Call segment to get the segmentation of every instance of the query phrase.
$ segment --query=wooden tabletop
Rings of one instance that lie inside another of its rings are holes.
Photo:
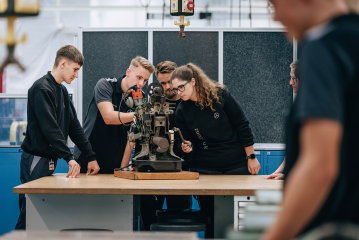
[[[254,195],[255,190],[281,190],[283,182],[280,180],[265,180],[263,175],[252,176],[244,175],[200,175],[200,178],[195,180],[131,180],[114,177],[114,174],[101,174],[93,176],[89,176],[82,174],[75,178],[66,178],[66,174],[54,174],[56,175],[46,177],[15,187],[13,192],[16,194],[120,194],[143,195],[150,195],[154,194],[161,195]]]

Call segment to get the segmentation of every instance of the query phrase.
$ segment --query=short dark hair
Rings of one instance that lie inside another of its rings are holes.
[[[156,77],[158,76],[158,73],[170,73],[172,72],[178,67],[176,63],[169,61],[164,61],[158,64],[157,65],[155,73]]]
[[[57,67],[62,59],[65,58],[73,62],[77,63],[81,66],[83,65],[84,61],[84,57],[80,51],[75,47],[71,45],[67,45],[62,47],[57,51],[55,60],[54,67]]]

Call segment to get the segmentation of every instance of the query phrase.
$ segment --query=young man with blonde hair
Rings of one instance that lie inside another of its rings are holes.
[[[123,96],[131,86],[135,85],[139,88],[143,88],[156,68],[146,59],[138,56],[131,61],[129,68],[126,71],[125,75],[119,78],[103,78],[98,81],[94,89],[94,94],[89,106],[87,114],[85,118],[84,127],[85,132],[90,141],[93,148],[96,153],[97,159],[100,169],[99,173],[113,173],[115,168],[121,167],[121,161],[126,147],[127,139],[127,132],[131,127],[123,125],[133,121],[133,114],[131,109],[125,104],[125,100],[121,102],[121,99],[128,96]],[[87,162],[77,145],[74,150],[74,155],[77,162],[82,166],[86,166]],[[129,90],[126,94],[130,94]],[[80,169],[83,173],[83,168]]]
[[[68,135],[84,154],[84,158],[88,164],[84,165],[84,169],[88,168],[93,174],[96,174],[98,167],[95,154],[92,150],[91,144],[86,137],[82,128],[77,118],[77,115],[66,88],[62,83],[65,82],[69,85],[78,75],[78,71],[84,63],[84,58],[80,51],[73,46],[69,45],[60,48],[57,52],[53,69],[36,81],[28,91],[27,116],[28,125],[26,131],[26,136],[21,147],[24,150],[21,156],[20,169],[20,179],[23,184],[51,174],[55,171],[58,158],[62,158],[69,164],[69,171],[66,177],[74,178],[80,173],[80,167],[67,145]],[[20,194],[19,199],[20,215],[17,223],[15,229],[26,229],[26,198],[24,194]]]

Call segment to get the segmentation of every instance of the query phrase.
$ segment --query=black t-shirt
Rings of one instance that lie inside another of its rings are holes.
[[[91,101],[84,123],[84,129],[95,152],[100,169],[99,173],[113,173],[115,168],[120,168],[127,141],[127,132],[130,128],[130,126],[120,125],[107,125],[104,121],[100,112],[98,109],[97,104],[104,101],[111,102],[114,108],[114,111],[127,112],[133,111],[125,104],[125,100],[121,102],[122,97],[124,93],[121,87],[121,83],[124,76],[118,80],[115,78],[100,79],[94,89],[94,95]],[[86,161],[77,147],[75,147],[74,152],[75,159],[82,164],[81,172],[86,171],[87,162]]]
[[[297,96],[290,113],[286,128],[286,165],[284,171],[285,175],[289,176],[300,152],[299,138],[301,127],[307,119],[314,118],[332,119],[341,123],[343,127],[343,135],[340,153],[340,171],[339,176],[327,200],[311,223],[307,227],[306,231],[326,221],[344,220],[359,223],[359,178],[357,177],[359,169],[359,157],[357,149],[359,130],[359,16],[352,14],[338,17],[334,19],[322,30],[309,34],[300,46],[300,62],[298,69],[300,82]]]
[[[214,113],[209,106],[202,109],[194,102],[190,100],[181,102],[178,107],[176,113],[176,126],[180,128],[185,140],[191,141],[193,148],[193,154],[190,167],[203,170],[209,170],[225,172],[234,169],[247,166],[246,152],[243,148],[254,144],[254,138],[250,129],[248,120],[239,104],[231,95],[227,90],[221,90],[219,94],[220,96],[220,103],[214,102],[213,107],[215,109]]]

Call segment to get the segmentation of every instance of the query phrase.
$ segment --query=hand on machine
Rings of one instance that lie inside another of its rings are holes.
[[[184,152],[186,153],[190,153],[192,150],[192,143],[190,141],[186,141],[183,136],[180,129],[178,128],[173,128],[174,131],[179,133],[180,136],[182,141],[181,147]]]

